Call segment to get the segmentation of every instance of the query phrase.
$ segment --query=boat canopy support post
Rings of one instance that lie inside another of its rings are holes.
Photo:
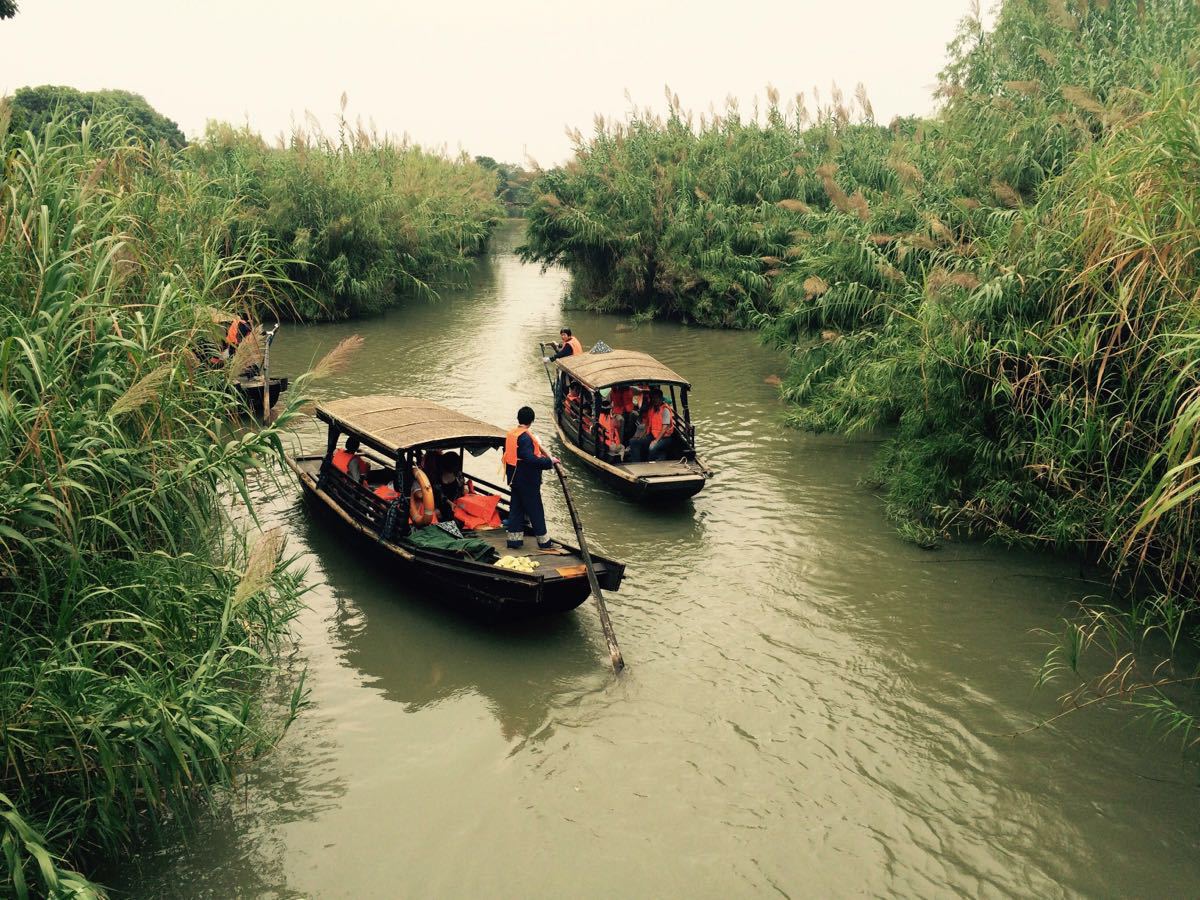
[[[623,659],[594,568],[581,523],[570,494],[565,471],[561,463],[556,463],[554,467],[559,478],[567,505],[575,530],[582,558],[584,562],[592,593],[597,605],[604,633],[609,649],[612,666],[615,674],[619,676],[625,666]]]

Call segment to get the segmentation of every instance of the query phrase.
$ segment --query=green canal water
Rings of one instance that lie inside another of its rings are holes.
[[[298,373],[345,335],[360,333],[367,343],[348,371],[322,386],[323,398],[386,391],[421,395],[506,425],[522,403],[535,407],[541,439],[554,446],[549,394],[535,345],[568,320],[582,340],[649,351],[691,378],[700,449],[717,474],[706,490],[680,509],[645,508],[614,495],[571,461],[574,495],[594,547],[628,563],[627,580],[608,605],[630,669],[614,680],[594,607],[519,628],[492,629],[444,612],[385,571],[301,502],[297,485],[282,477],[259,485],[266,522],[282,524],[312,583],[292,665],[307,668],[312,704],[276,751],[249,770],[246,788],[202,818],[195,834],[123,863],[119,890],[132,897],[729,896],[759,895],[1182,896],[1200,892],[1200,794],[1193,771],[1125,714],[1096,709],[1019,738],[1005,736],[1057,710],[1052,689],[1032,689],[1050,630],[1094,587],[1065,561],[969,544],[927,553],[899,540],[884,520],[880,501],[861,485],[876,446],[786,431],[776,390],[763,382],[784,364],[751,335],[655,323],[629,331],[621,318],[562,311],[566,275],[520,264],[512,252],[521,235],[516,222],[500,231],[469,289],[359,323],[283,328],[273,351],[274,371]],[[552,533],[571,532],[562,498],[548,481],[544,491]],[[303,426],[295,439],[309,449],[323,445],[320,430]]]

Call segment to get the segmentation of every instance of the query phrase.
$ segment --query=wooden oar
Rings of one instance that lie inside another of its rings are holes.
[[[554,380],[550,370],[550,364],[545,362],[544,361],[547,354],[545,352],[545,342],[539,342],[539,348],[543,361],[544,370],[546,374],[553,394],[555,389]]]
[[[565,471],[561,463],[557,463],[554,467],[558,475],[574,527],[592,592],[598,608],[602,626],[609,648],[611,661],[615,674],[619,675],[625,666],[623,659],[598,581],[587,545],[581,522],[574,506],[568,487]]]
[[[274,328],[270,331],[264,331],[264,349],[262,367],[262,413],[264,424],[269,421],[270,406],[269,375],[269,362],[270,346],[275,332]],[[277,322],[275,328],[279,328]]]

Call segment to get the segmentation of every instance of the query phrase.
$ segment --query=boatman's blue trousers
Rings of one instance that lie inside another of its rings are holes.
[[[509,540],[519,540],[523,538],[525,530],[524,523],[528,519],[533,533],[539,542],[544,542],[547,531],[539,483],[524,483],[515,479],[511,489],[510,515],[505,524]]]

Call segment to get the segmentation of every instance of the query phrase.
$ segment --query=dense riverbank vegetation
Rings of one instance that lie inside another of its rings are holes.
[[[593,308],[761,330],[793,356],[783,389],[794,425],[820,430],[895,429],[879,459],[878,476],[901,530],[923,544],[952,533],[986,533],[1017,542],[1081,551],[1149,589],[1142,623],[1163,626],[1174,639],[1190,633],[1197,576],[1197,350],[1200,343],[1200,275],[1195,234],[1200,233],[1200,6],[1190,0],[1006,0],[991,31],[969,18],[951,45],[937,117],[876,123],[865,91],[848,100],[836,92],[810,116],[802,98],[786,105],[772,92],[760,114],[745,118],[736,107],[695,120],[671,97],[665,119],[643,111],[578,138],[574,161],[537,181],[525,258],[569,267],[580,300]]]
[[[39,137],[49,121],[68,122],[77,127],[86,120],[117,113],[127,122],[126,134],[152,142],[163,140],[177,150],[186,144],[185,136],[176,123],[153,108],[142,95],[122,90],[107,90],[86,92],[67,86],[44,85],[18,88],[8,100],[10,114],[9,130],[18,133],[29,131]]]
[[[221,123],[210,123],[204,140],[188,150],[188,158],[207,176],[237,192],[243,201],[243,220],[262,233],[288,258],[287,275],[306,290],[278,313],[308,320],[338,319],[376,313],[406,297],[435,298],[437,282],[463,279],[504,211],[496,195],[496,175],[464,156],[451,158],[379,136],[342,120],[337,141],[316,130],[294,130],[285,147],[270,147],[257,134]]]
[[[81,875],[102,858],[121,854],[138,836],[185,817],[193,802],[231,781],[238,765],[270,745],[289,715],[262,717],[255,697],[299,601],[298,583],[281,562],[281,539],[273,532],[247,546],[223,496],[247,497],[243,474],[278,454],[280,433],[306,389],[303,375],[275,425],[239,430],[229,378],[255,357],[256,338],[247,339],[227,367],[204,363],[234,307],[275,303],[274,293],[290,288],[265,235],[241,223],[240,198],[206,180],[166,145],[130,140],[127,120],[109,115],[78,129],[68,120],[47,122],[38,137],[10,132],[0,146],[5,164],[0,189],[0,643],[0,845],[5,865],[0,894],[39,895],[91,891]]]

